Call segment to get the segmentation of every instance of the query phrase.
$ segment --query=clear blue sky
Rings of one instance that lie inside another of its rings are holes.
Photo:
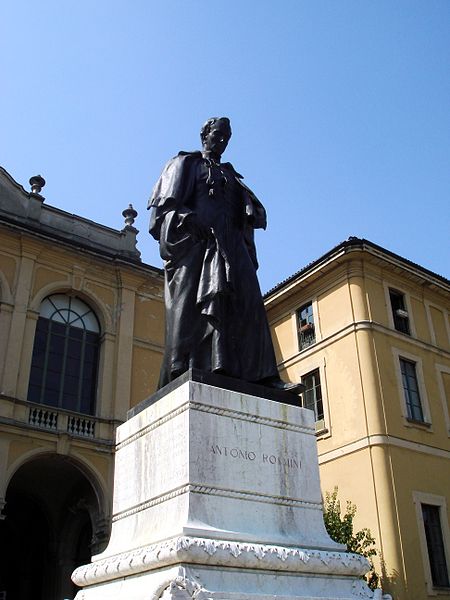
[[[4,1],[0,8],[0,109],[1,121],[0,164],[27,189],[29,176],[40,173],[48,182],[43,192],[47,203],[119,229],[123,226],[122,210],[131,202],[138,211],[139,247],[146,262],[161,266],[157,245],[147,233],[146,200],[165,162],[181,149],[199,149],[199,129],[208,116],[230,116],[234,133],[224,159],[232,162],[267,208],[270,227],[257,235],[261,287],[265,291],[351,235],[365,237],[444,276],[448,276],[450,165],[450,0],[227,0],[114,0]]]

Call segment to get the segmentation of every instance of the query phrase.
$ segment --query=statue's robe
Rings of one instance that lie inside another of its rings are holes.
[[[218,373],[254,382],[279,375],[262,297],[256,274],[258,266],[254,241],[254,228],[266,228],[266,211],[256,196],[241,182],[242,178],[228,162],[218,165],[205,160],[200,152],[182,153],[169,161],[154,188],[148,207],[151,211],[150,232],[159,243],[165,270],[165,295],[166,317],[165,350],[159,384],[160,388],[190,367]]]

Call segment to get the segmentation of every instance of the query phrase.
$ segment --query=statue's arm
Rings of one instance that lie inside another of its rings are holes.
[[[192,247],[198,240],[207,238],[207,232],[202,231],[195,214],[189,207],[189,201],[194,192],[196,160],[190,156],[182,155],[174,158],[166,165],[153,191],[148,207],[151,211],[149,231],[153,237],[160,242],[160,252],[162,259],[176,264]]]
[[[244,233],[245,242],[248,250],[249,255],[256,270],[257,270],[259,266],[257,258],[256,246],[254,240],[254,228],[250,226],[245,228]]]
[[[155,185],[147,207],[150,211],[150,217],[149,232],[156,240],[160,240],[162,226],[167,214],[177,209],[182,199],[182,193],[183,187],[182,183],[183,175],[181,167],[175,158],[168,162],[165,166],[158,180]]]
[[[245,213],[245,219],[244,238],[250,257],[255,268],[256,271],[259,266],[257,258],[256,246],[254,240],[254,230],[259,228],[266,229],[267,223],[265,208],[255,195],[242,181],[239,176],[238,181],[241,186],[244,201]]]

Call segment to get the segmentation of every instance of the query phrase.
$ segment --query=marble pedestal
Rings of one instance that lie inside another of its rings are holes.
[[[359,577],[368,570],[368,562],[361,556],[344,552],[344,548],[330,539],[323,524],[316,443],[312,411],[248,394],[219,388],[184,377],[167,394],[140,410],[117,430],[112,532],[108,547],[88,565],[78,568],[73,575],[73,581],[82,588],[75,600],[188,600],[296,600],[373,598],[373,594]]]

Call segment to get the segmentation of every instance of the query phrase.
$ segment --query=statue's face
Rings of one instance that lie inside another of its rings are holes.
[[[203,141],[203,147],[205,151],[208,151],[220,157],[227,147],[231,134],[227,122],[218,120],[211,128]]]

